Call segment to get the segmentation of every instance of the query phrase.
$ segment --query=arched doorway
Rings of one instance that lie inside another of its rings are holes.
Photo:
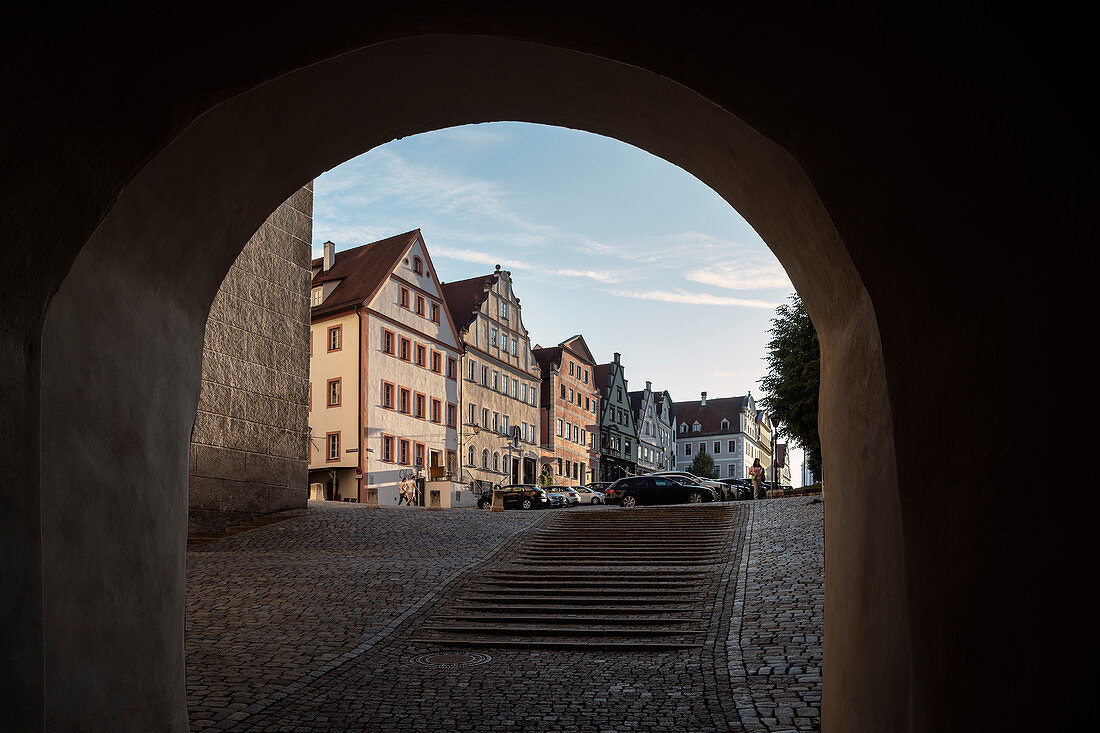
[[[925,287],[935,268],[905,254],[929,232],[909,237],[878,209],[901,194],[878,190],[886,181],[869,179],[862,193],[867,219],[859,219],[861,191],[843,188],[844,173],[821,169],[828,157],[788,128],[790,115],[778,114],[770,129],[785,136],[786,149],[698,93],[651,71],[596,56],[518,41],[438,35],[388,42],[332,58],[289,73],[210,109],[164,150],[148,149],[148,159],[82,247],[49,304],[41,334],[41,375],[13,383],[33,388],[38,399],[19,403],[16,415],[36,413],[36,468],[17,475],[40,486],[40,554],[26,563],[29,586],[40,567],[42,670],[46,718],[60,725],[87,719],[84,700],[99,700],[98,719],[185,727],[181,640],[187,437],[195,409],[204,316],[219,282],[248,237],[275,206],[317,172],[396,136],[478,121],[519,120],[578,127],[637,145],[692,172],[737,207],[775,251],[806,303],[822,337],[822,446],[838,487],[829,496],[825,724],[851,729],[948,728],[969,723],[967,698],[976,692],[937,678],[939,669],[954,666],[965,677],[1002,657],[1003,640],[963,643],[972,631],[966,620],[998,608],[985,589],[1004,587],[1002,563],[1034,568],[1023,548],[994,556],[1006,533],[986,475],[959,456],[937,464],[969,488],[969,502],[955,506],[946,532],[926,496],[930,427],[925,392],[959,380],[982,418],[971,417],[964,429],[1004,424],[1011,414],[999,404],[1013,373],[981,382],[979,360],[1010,351],[1008,331],[993,324],[978,334],[970,326],[1019,312],[1003,301],[943,325],[961,299],[948,283],[938,282],[916,316],[911,295]],[[930,338],[955,357],[918,387]],[[873,143],[838,134],[856,144],[852,176],[875,170]],[[751,87],[743,104],[746,119],[767,123],[772,112]],[[970,442],[982,466],[1005,454],[984,437]],[[66,502],[48,502],[49,491],[72,486],[94,487]],[[965,231],[972,230],[961,209],[950,208]],[[64,460],[51,459],[47,446],[64,451]],[[766,86],[769,71],[747,76]],[[815,123],[843,128],[835,118]],[[37,628],[32,619],[12,631]]]

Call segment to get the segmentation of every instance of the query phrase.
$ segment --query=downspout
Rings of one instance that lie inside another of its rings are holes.
[[[357,435],[357,441],[359,445],[358,458],[358,468],[357,472],[360,476],[357,480],[357,502],[363,503],[363,479],[365,475],[364,457],[366,450],[363,421],[363,394],[366,383],[363,367],[363,351],[364,347],[361,305],[356,307],[356,313],[358,321],[357,357],[358,380]]]

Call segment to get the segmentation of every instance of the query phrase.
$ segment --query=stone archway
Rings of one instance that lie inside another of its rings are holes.
[[[247,90],[221,91],[227,100],[197,116],[201,104],[180,113],[191,123],[166,148],[151,143],[115,201],[103,202],[92,237],[61,247],[56,292],[26,288],[37,300],[18,308],[9,323],[32,324],[7,342],[7,393],[13,395],[7,434],[21,432],[6,454],[16,476],[40,491],[15,512],[21,532],[5,534],[16,589],[32,605],[30,614],[5,613],[7,646],[24,647],[28,672],[14,688],[31,729],[40,713],[48,725],[186,729],[183,689],[182,614],[187,441],[198,389],[203,322],[217,285],[250,234],[281,201],[320,171],[395,137],[463,123],[511,119],[577,127],[635,144],[690,171],[737,207],[776,252],[814,317],[823,345],[822,429],[830,482],[827,524],[826,677],[822,719],[827,730],[960,730],[990,716],[967,705],[971,696],[1006,690],[978,676],[1012,658],[1039,659],[1041,648],[1035,641],[1010,651],[998,633],[1012,628],[1011,619],[993,618],[1010,577],[1004,566],[1035,570],[1030,543],[1014,545],[1003,522],[1026,514],[995,502],[1010,410],[1003,403],[1020,370],[982,379],[984,359],[1012,353],[1012,332],[1002,324],[1022,311],[990,288],[974,309],[958,290],[960,277],[980,271],[987,248],[961,249],[947,279],[935,258],[973,235],[1009,188],[1037,206],[1036,222],[1059,210],[1067,232],[1085,230],[1079,207],[1045,201],[1020,180],[1025,172],[991,168],[986,146],[958,169],[987,187],[965,206],[941,205],[953,233],[933,244],[929,227],[903,220],[916,209],[901,197],[936,174],[887,144],[914,183],[892,187],[879,151],[885,131],[867,140],[845,125],[843,102],[827,117],[809,121],[774,107],[761,91],[776,79],[797,80],[772,69],[739,71],[743,95],[705,82],[719,80],[656,52],[650,57],[609,42],[604,56],[485,36],[416,35],[325,59],[326,44],[302,51],[300,68]],[[973,413],[956,419],[964,444],[929,466],[939,419],[927,403],[929,391],[947,400],[966,395]],[[967,492],[947,516],[928,500],[928,485],[946,471]],[[967,143],[941,131],[915,144],[922,153],[959,154]],[[897,71],[924,94],[920,71],[903,65]],[[952,356],[948,361],[929,357],[930,342]],[[1023,602],[1012,618],[1034,611],[1037,603]],[[973,622],[988,620],[988,633],[975,636]],[[996,262],[996,276],[1021,272]],[[940,674],[954,669],[970,687]],[[671,79],[699,81],[696,91]],[[852,146],[847,157],[829,146]],[[49,303],[44,320],[32,314]]]

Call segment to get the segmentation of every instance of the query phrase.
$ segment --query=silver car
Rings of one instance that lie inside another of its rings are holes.
[[[573,487],[565,486],[550,486],[544,490],[552,497],[556,494],[561,496],[563,501],[563,505],[568,506],[576,506],[580,501],[580,497]]]
[[[596,504],[606,504],[604,493],[586,486],[578,486],[573,488],[578,495],[581,503]]]

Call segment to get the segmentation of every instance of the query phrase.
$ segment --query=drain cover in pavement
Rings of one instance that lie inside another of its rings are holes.
[[[456,668],[480,665],[492,660],[490,655],[478,653],[441,653],[437,652],[415,656],[412,660],[414,663],[424,666],[439,668]]]

